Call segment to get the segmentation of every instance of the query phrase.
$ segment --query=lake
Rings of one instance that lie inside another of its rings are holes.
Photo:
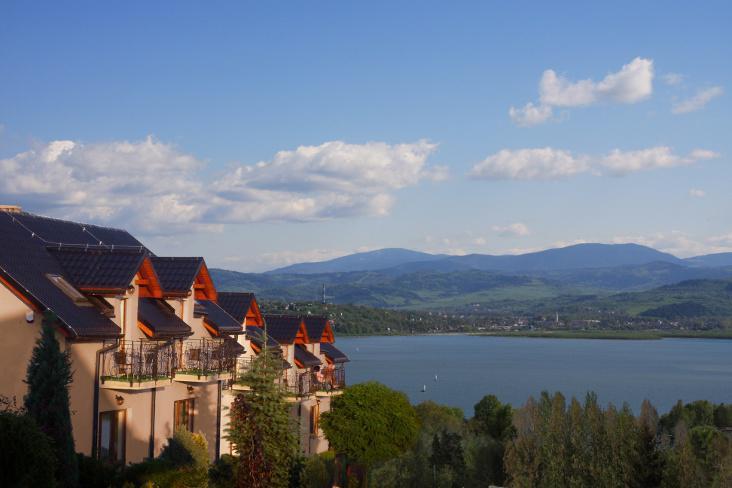
[[[448,335],[442,336],[339,337],[335,344],[352,359],[346,366],[348,384],[376,380],[406,393],[413,403],[429,400],[462,408],[468,416],[472,416],[474,404],[486,394],[494,394],[502,401],[521,406],[530,395],[538,396],[542,390],[560,391],[568,398],[575,396],[582,400],[588,390],[596,391],[601,404],[612,402],[619,406],[626,401],[637,414],[642,400],[648,398],[661,413],[667,412],[677,400],[689,401],[704,399],[719,403],[732,403],[732,340],[708,339],[619,340],[556,339]]]

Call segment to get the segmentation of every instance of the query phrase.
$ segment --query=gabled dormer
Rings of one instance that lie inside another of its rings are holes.
[[[262,327],[265,323],[255,296],[253,293],[237,292],[219,292],[217,301],[219,305],[237,320],[244,326],[255,326]]]
[[[115,248],[111,246],[78,246],[57,245],[46,248],[48,252],[61,267],[62,275],[49,275],[49,279],[61,290],[69,296],[75,290],[88,302],[87,306],[93,306],[112,319],[121,328],[121,338],[129,340],[155,338],[151,326],[145,326],[140,307],[143,300],[153,301],[161,300],[163,296],[161,283],[146,250],[142,248]],[[185,335],[191,331],[186,328],[179,331],[181,335]],[[77,298],[77,304],[84,305]]]
[[[205,325],[205,318],[200,306],[196,313],[196,301],[216,301],[217,293],[204,260],[200,257],[152,257],[151,261],[160,279],[163,296],[179,317],[190,326],[193,332],[193,338],[210,338],[211,334]]]

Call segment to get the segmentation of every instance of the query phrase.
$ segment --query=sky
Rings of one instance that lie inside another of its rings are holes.
[[[416,2],[33,2],[0,2],[0,204],[17,204],[34,213],[129,229],[159,255],[203,255],[210,266],[251,272],[386,247],[403,247],[430,252],[512,254],[584,242],[637,242],[683,257],[732,250],[732,141],[729,135],[732,110],[732,3],[720,2]]]

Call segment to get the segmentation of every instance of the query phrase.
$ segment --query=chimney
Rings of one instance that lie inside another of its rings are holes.
[[[0,205],[0,211],[8,213],[21,213],[22,209],[20,206],[14,205]]]

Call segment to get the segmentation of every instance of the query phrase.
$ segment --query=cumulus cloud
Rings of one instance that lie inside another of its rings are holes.
[[[543,148],[523,149],[514,150],[504,149],[488,157],[473,167],[470,174],[473,178],[492,180],[546,180],[563,178],[587,171],[589,167],[585,158],[572,155],[569,151],[547,147]]]
[[[675,114],[683,114],[699,110],[706,106],[712,100],[722,95],[725,92],[721,86],[715,86],[699,90],[695,95],[688,99],[680,101],[674,104],[671,111]]]
[[[494,180],[553,180],[590,172],[597,175],[606,174],[617,176],[647,170],[694,164],[699,161],[718,157],[717,153],[699,148],[684,156],[675,154],[669,146],[659,146],[640,150],[630,151],[614,150],[604,156],[576,155],[568,151],[549,147],[517,150],[504,149],[475,164],[469,174],[475,179]]]
[[[440,180],[446,176],[446,168],[427,166],[427,160],[437,146],[426,141],[391,145],[383,143],[352,144],[336,141],[279,152],[270,160],[251,165],[238,165],[216,178],[206,176],[206,163],[168,144],[149,137],[142,141],[133,142],[121,141],[85,144],[74,141],[53,141],[0,161],[0,196],[7,201],[16,201],[33,210],[51,213],[58,216],[120,225],[151,233],[163,233],[203,229],[220,230],[221,224],[279,220],[302,221],[361,215],[385,215],[394,203],[394,191],[427,180]]]
[[[693,188],[688,191],[689,196],[697,198],[703,198],[706,196],[706,192],[703,190],[695,188]]]
[[[717,154],[711,151],[698,149],[693,151],[688,156],[681,156],[673,153],[672,149],[666,145],[634,151],[629,151],[613,150],[607,155],[600,159],[600,165],[608,170],[611,174],[620,175],[646,170],[661,168],[666,168],[693,164],[699,161],[718,157]]]
[[[522,108],[510,107],[509,115],[516,125],[529,126],[545,122],[551,118],[554,108],[567,108],[588,106],[599,103],[612,103],[631,104],[639,102],[651,96],[653,89],[653,81],[654,73],[653,60],[637,57],[618,71],[607,75],[600,81],[595,81],[588,79],[573,81],[551,69],[545,70],[539,83],[539,103],[530,102]]]
[[[524,237],[530,235],[530,230],[525,224],[520,222],[516,222],[503,226],[493,226],[492,229],[493,231],[498,233],[502,237]]]
[[[539,105],[529,102],[524,107],[520,108],[511,107],[509,110],[509,115],[512,121],[517,125],[523,127],[527,127],[540,124],[548,120],[552,117],[552,110],[551,106],[538,104]]]

